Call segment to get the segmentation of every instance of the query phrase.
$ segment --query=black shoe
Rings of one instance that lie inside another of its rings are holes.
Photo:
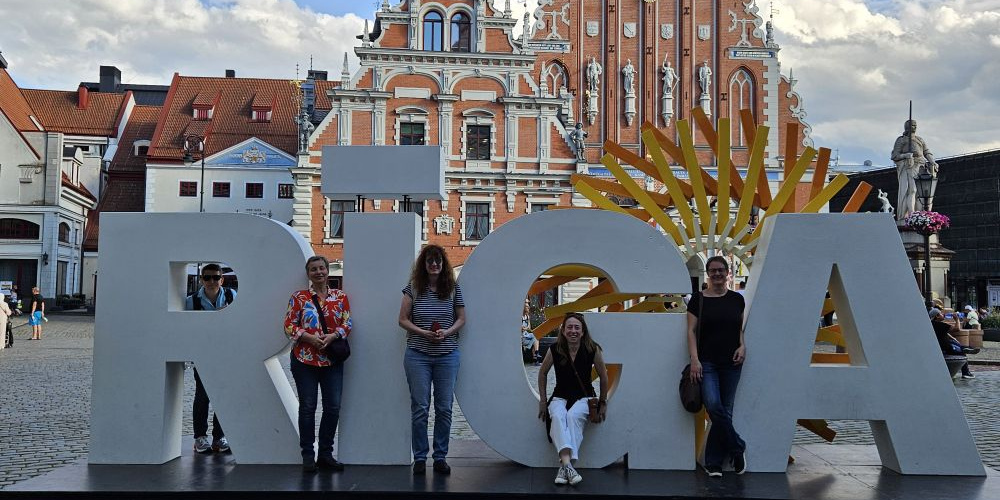
[[[434,471],[439,474],[448,475],[451,473],[451,468],[444,459],[439,460],[435,460],[433,466]]]
[[[308,473],[316,472],[317,466],[315,459],[310,456],[306,456],[308,457],[303,457],[303,464],[302,466],[303,472]]]
[[[424,475],[426,472],[426,460],[421,460],[419,461],[415,461],[412,468],[413,475]]]
[[[326,456],[324,457],[320,457],[317,463],[317,467],[321,469],[337,471],[344,471],[344,464],[338,461],[331,456]]]
[[[976,354],[980,353],[981,350],[979,348],[963,347],[961,351],[965,354]]]
[[[709,477],[722,477],[722,468],[719,466],[705,466],[704,468]]]
[[[745,451],[742,451],[733,456],[731,461],[734,471],[737,475],[741,475],[746,472],[746,464]]]

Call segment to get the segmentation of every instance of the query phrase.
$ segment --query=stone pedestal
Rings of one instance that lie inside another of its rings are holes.
[[[930,235],[930,264],[932,296],[943,300],[946,306],[951,306],[945,279],[947,274],[950,270],[950,261],[955,252],[942,246],[939,242],[938,235]],[[900,226],[899,230],[902,242],[914,272],[918,287],[923,294],[924,281],[923,277],[926,267],[924,260],[924,251],[925,239],[924,235]]]

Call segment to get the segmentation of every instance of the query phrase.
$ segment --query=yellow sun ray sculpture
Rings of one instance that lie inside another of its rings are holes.
[[[776,192],[771,193],[764,165],[769,128],[757,125],[750,110],[741,110],[739,117],[746,143],[751,145],[744,177],[732,159],[730,118],[720,118],[715,129],[701,107],[692,109],[693,122],[708,144],[716,160],[717,177],[712,177],[698,162],[693,139],[695,130],[687,119],[676,121],[680,145],[649,123],[643,124],[641,138],[648,154],[648,160],[612,141],[604,142],[605,154],[600,161],[614,177],[614,181],[581,174],[573,174],[570,180],[576,191],[594,205],[590,208],[616,211],[658,225],[675,244],[686,259],[711,253],[735,256],[748,266],[752,265],[761,229],[768,219],[779,213],[816,213],[847,185],[849,179],[841,173],[828,180],[827,174],[831,152],[828,148],[798,150],[798,124],[792,122],[786,129],[785,172]],[[565,314],[604,307],[606,311],[666,312],[677,298],[662,295],[650,296],[620,293],[606,280],[575,301],[546,308],[544,312],[546,320],[532,331],[537,338],[556,330]],[[566,265],[549,270],[531,289],[531,294],[537,294],[578,278],[605,277],[599,271],[586,266]],[[659,182],[664,187],[658,191],[646,190],[628,174],[624,165],[635,168]],[[871,185],[861,182],[842,211],[855,213],[871,191]],[[839,325],[817,329],[816,339],[843,347],[844,342]],[[835,434],[823,420],[801,420],[800,425],[831,442]],[[795,199],[801,179],[811,167],[813,171],[806,202],[797,209]],[[848,363],[847,354],[815,353],[812,363]],[[610,196],[633,198],[639,206],[632,208],[621,208]],[[827,298],[821,311],[824,315],[834,311],[833,301]],[[757,225],[750,225],[750,217],[755,206],[760,211]],[[675,166],[688,173],[686,181],[674,175]],[[715,206],[723,209],[713,209],[710,197],[715,197]]]

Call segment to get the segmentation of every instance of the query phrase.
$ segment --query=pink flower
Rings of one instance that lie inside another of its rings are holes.
[[[935,234],[950,226],[950,220],[946,215],[931,211],[913,211],[903,220],[905,227],[926,235]]]

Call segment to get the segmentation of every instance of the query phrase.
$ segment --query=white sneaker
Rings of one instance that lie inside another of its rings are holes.
[[[212,451],[219,453],[227,453],[231,451],[230,446],[226,437],[222,437],[212,443]]]
[[[555,479],[554,482],[557,485],[564,485],[568,483],[568,478],[566,470],[566,466],[560,466]]]
[[[202,436],[195,439],[193,448],[195,453],[212,453],[212,441],[206,436]]]
[[[582,476],[570,465],[565,466],[568,482],[571,485],[576,485],[582,481]]]

